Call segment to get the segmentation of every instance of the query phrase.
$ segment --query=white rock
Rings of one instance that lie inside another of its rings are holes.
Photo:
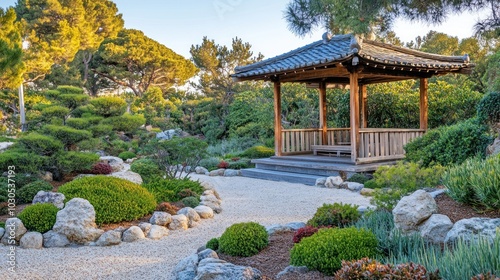
[[[331,176],[326,179],[325,186],[328,188],[340,188],[340,186],[343,182],[343,179],[339,176]]]
[[[224,176],[225,169],[221,169],[223,168],[215,170],[210,171],[208,175],[211,176]]]
[[[117,245],[121,243],[121,241],[122,235],[120,231],[111,230],[102,234],[96,242],[96,245],[99,246],[106,246]]]
[[[456,222],[448,233],[445,239],[445,243],[451,243],[455,242],[460,238],[468,242],[477,240],[482,237],[488,239],[492,241],[500,230],[500,218],[495,219],[485,218],[473,218],[469,219],[463,219]]]
[[[218,214],[222,212],[222,208],[221,208],[220,204],[211,202],[209,201],[202,201],[201,200],[200,205],[209,207],[210,208],[216,213]]]
[[[186,207],[181,209],[176,213],[185,215],[188,219],[188,227],[191,228],[196,226],[201,219],[200,215],[197,212],[197,211],[192,208],[188,207]]]
[[[87,200],[80,198],[74,198],[67,202],[65,207],[57,213],[56,220],[53,230],[58,233],[65,235],[69,241],[79,244],[86,244],[90,242],[93,242],[98,239],[103,232],[103,230],[97,229],[95,222],[95,211],[93,206]]]
[[[187,230],[188,228],[188,219],[185,215],[179,214],[181,215],[173,215],[172,217],[172,221],[169,225],[168,228],[171,230]]]
[[[279,279],[283,279],[281,278],[287,279],[294,276],[296,277],[299,275],[309,272],[309,269],[305,266],[290,266],[292,265],[288,266],[283,270],[277,274],[276,278]]]
[[[137,173],[129,170],[125,171],[117,172],[115,172],[105,176],[108,176],[115,177],[127,180],[131,182],[139,185],[143,183],[142,177]]]
[[[198,257],[198,258],[200,261],[207,258],[213,258],[217,259],[219,258],[217,253],[211,249],[205,249],[197,253]]]
[[[214,212],[210,207],[202,205],[200,205],[194,208],[194,209],[202,219],[206,219],[213,218],[214,216]]]
[[[447,234],[453,226],[453,224],[448,216],[440,214],[433,214],[424,222],[419,226],[420,235],[426,239],[426,240],[431,242],[435,244],[440,244],[444,242]]]
[[[122,159],[117,157],[111,156],[104,156],[100,157],[100,159],[101,162],[108,163],[112,168],[113,172],[119,172],[123,170],[124,168],[124,163]]]
[[[139,226],[146,236],[147,236],[152,226],[152,224],[150,223],[141,222],[138,226]]]
[[[148,238],[153,239],[155,240],[160,239],[166,236],[168,236],[169,232],[170,231],[166,228],[162,226],[156,225],[152,225],[147,235]]]
[[[140,239],[144,239],[145,237],[144,232],[137,226],[131,226],[131,227],[124,232],[123,231],[122,241],[127,242],[132,242],[136,241]]]
[[[198,254],[193,254],[183,259],[177,264],[172,272],[174,279],[179,280],[192,280],[196,277],[197,273],[197,266],[199,261],[199,257]]]
[[[355,192],[360,192],[364,187],[364,185],[356,182],[346,182],[347,188],[348,189]]]
[[[226,177],[233,177],[238,176],[238,170],[230,169],[226,169],[224,172],[223,176]]]
[[[14,142],[0,142],[0,151],[6,150],[8,148],[14,144]]]
[[[0,228],[0,240],[2,238],[5,232],[5,229],[4,228]]]
[[[43,246],[47,248],[56,247],[64,247],[70,244],[70,242],[66,236],[53,231],[54,230],[51,230],[43,234]]]
[[[324,178],[320,178],[316,179],[315,187],[316,186],[321,187],[325,187],[325,184],[327,179],[326,177]]]
[[[207,169],[201,166],[197,166],[195,169],[195,173],[198,174],[204,174],[210,171],[207,170]]]
[[[209,190],[214,189],[214,187],[211,183],[204,181],[205,182],[201,182],[200,184],[205,190]]]
[[[261,279],[262,277],[261,272],[254,268],[247,266],[238,266],[224,261],[219,259],[209,258],[205,258],[198,263],[197,271],[197,275],[195,280],[222,279],[231,279],[248,280]]]
[[[64,206],[65,195],[61,193],[53,192],[48,192],[41,190],[35,196],[32,202],[32,204],[43,203],[51,203],[57,207],[57,208],[62,209]]]
[[[19,242],[21,238],[27,231],[23,223],[20,219],[16,218],[10,218],[6,220],[5,225],[5,232],[1,240],[1,243],[5,245],[12,245],[12,238],[16,243],[14,244],[19,244]]]
[[[433,198],[428,193],[423,190],[417,190],[411,195],[403,197],[392,211],[394,216],[395,228],[400,229],[404,233],[413,233],[418,231],[418,226],[424,221],[437,212],[437,205]]]
[[[167,226],[172,220],[172,215],[168,214],[170,213],[159,211],[155,211],[149,221],[152,225]]]
[[[42,248],[43,242],[43,236],[41,233],[37,232],[28,232],[21,237],[20,242],[20,246],[21,248],[30,249],[38,249]]]

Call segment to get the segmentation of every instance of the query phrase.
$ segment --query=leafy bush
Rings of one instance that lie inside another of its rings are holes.
[[[77,107],[85,105],[88,101],[89,100],[89,96],[88,95],[80,94],[62,94],[57,97],[58,101],[66,107],[71,109],[72,110],[77,108]]]
[[[94,125],[89,127],[89,129],[94,137],[99,137],[109,135],[112,133],[113,127],[112,125],[108,125],[100,124],[98,125]]]
[[[107,125],[111,125],[112,126],[114,131],[122,131],[126,133],[132,133],[136,131],[140,126],[144,125],[146,120],[145,119],[143,115],[137,115],[123,114],[125,115],[111,117],[107,118],[102,121],[101,120],[101,124]]]
[[[200,202],[199,198],[198,198],[194,196],[188,196],[190,197],[186,197],[181,200],[183,204],[187,207],[189,207],[194,208],[198,206]]]
[[[254,222],[248,222],[246,223],[240,223],[234,224],[225,230],[225,231],[219,239],[219,246],[220,252],[233,256],[241,256],[245,257],[252,256],[256,254],[268,245],[268,235],[264,226]]]
[[[245,159],[240,159],[236,161],[233,161],[229,162],[229,168],[232,169],[241,169],[250,168],[251,164],[251,161],[248,159],[243,158]]]
[[[500,92],[492,92],[485,95],[478,104],[477,109],[477,114],[479,119],[484,122],[489,124],[493,124],[500,123]]]
[[[87,119],[83,118],[71,118],[67,120],[66,121],[66,125],[73,128],[78,129],[87,129],[90,127],[90,123]]]
[[[61,94],[78,94],[82,95],[84,94],[84,90],[82,88],[66,85],[60,85],[62,86],[57,86],[56,90]]]
[[[158,211],[166,212],[172,215],[176,215],[178,210],[180,210],[180,208],[168,202],[163,202],[159,204],[158,205],[155,210]]]
[[[93,104],[94,112],[99,115],[105,117],[109,117],[120,116],[124,114],[126,110],[127,105],[125,100],[119,97],[106,96],[97,98],[90,101],[90,104]]]
[[[166,202],[178,201],[182,199],[181,192],[187,189],[191,190],[193,194],[199,195],[203,192],[203,188],[198,181],[192,181],[188,179],[158,179],[147,183],[143,186],[147,189],[155,196],[157,203]]]
[[[30,153],[24,150],[8,150],[0,154],[0,170],[8,170],[8,166],[15,166],[16,170],[16,174],[23,173],[37,173],[46,162],[45,158],[34,153]]]
[[[105,175],[110,174],[114,171],[113,170],[110,164],[102,162],[98,162],[93,165],[90,171],[90,174],[96,174]]]
[[[118,156],[120,158],[125,161],[125,160],[133,158],[137,157],[136,156],[136,154],[132,152],[128,151],[123,151],[125,152],[121,152]]]
[[[131,171],[135,172],[141,175],[142,178],[145,183],[147,183],[154,179],[161,178],[163,174],[159,167],[153,160],[145,158],[141,159],[139,159],[134,161],[131,165]]]
[[[105,144],[102,139],[98,138],[91,138],[89,139],[83,140],[77,143],[76,146],[78,151],[89,151],[93,152],[102,150]]]
[[[99,160],[99,155],[92,153],[69,151],[71,152],[67,152],[59,154],[56,159],[56,164],[59,171],[63,173],[70,173],[76,171],[86,171],[90,170],[95,163]]]
[[[54,118],[60,119],[64,120],[67,115],[69,115],[70,110],[68,108],[61,106],[56,105],[44,108],[41,112],[42,117],[47,121],[49,121]]]
[[[62,142],[50,136],[42,135],[34,132],[22,137],[18,140],[17,145],[21,148],[27,151],[32,152],[41,156],[50,156],[58,152],[63,150],[64,147]]]
[[[470,119],[450,126],[437,128],[429,131],[423,136],[415,139],[406,145],[404,148],[406,152],[406,159],[413,162],[419,162],[425,167],[437,164],[445,166],[456,164],[460,164],[468,158],[478,155],[484,158],[486,148],[492,141],[492,137],[487,134],[488,126],[481,124],[475,119]]]
[[[371,179],[369,180],[364,183],[364,187],[366,188],[375,189],[380,188],[383,186],[379,186],[374,179]]]
[[[305,227],[299,228],[293,237],[293,242],[295,243],[299,243],[303,238],[311,236],[316,233],[319,229],[319,228],[311,226],[306,225]]]
[[[211,239],[207,242],[205,247],[208,249],[213,249],[211,250],[217,251],[219,247],[219,239],[217,238],[213,238]]]
[[[0,228],[5,228],[5,222],[0,222]]]
[[[54,188],[53,187],[50,183],[41,180],[37,180],[37,181],[32,182],[24,186],[19,189],[16,195],[19,200],[20,203],[31,203],[36,194],[40,191],[50,191]]]
[[[30,231],[34,231],[44,233],[52,229],[56,221],[56,216],[59,209],[51,203],[45,203],[41,204],[36,204],[28,206],[17,216],[23,223],[26,228]]]
[[[342,260],[342,267],[335,274],[335,279],[344,279],[348,280],[363,279],[429,279],[435,280],[440,279],[438,271],[432,273],[428,273],[425,267],[419,264],[411,263],[399,264],[395,266],[391,264],[382,264],[374,260],[367,258],[362,258],[361,260],[353,261]]]
[[[96,212],[96,223],[99,224],[134,220],[150,213],[155,209],[156,205],[154,197],[145,189],[141,186],[124,179],[100,175],[96,176],[79,178],[63,185],[58,190],[65,195],[67,201],[77,197],[86,199],[93,205]]]
[[[333,204],[323,204],[323,207],[318,208],[313,218],[308,221],[307,224],[314,227],[327,226],[342,227],[347,226],[352,223],[357,221],[361,215],[358,210],[357,211],[358,206],[352,206],[348,204],[335,203]]]
[[[257,146],[249,148],[242,153],[241,156],[253,159],[258,158],[264,158],[274,156],[275,152],[274,149],[263,146]]]
[[[443,175],[443,183],[448,189],[448,195],[455,200],[459,202],[474,205],[479,205],[489,209],[500,209],[500,154],[483,160],[478,158],[469,159],[460,165],[453,167]]]
[[[291,265],[298,266],[306,266],[311,270],[317,270],[328,275],[333,275],[337,270],[341,268],[341,260],[354,260],[366,257],[374,257],[377,253],[377,240],[374,234],[369,231],[364,229],[348,228],[332,228],[330,229],[321,229],[315,234],[310,237],[303,239],[300,243],[296,243],[291,251],[290,260]]]
[[[42,132],[55,138],[62,142],[67,148],[85,139],[91,138],[92,134],[88,131],[75,129],[70,127],[53,125],[47,125],[42,128]]]
[[[369,180],[371,180],[368,177],[362,174],[357,173],[353,175],[346,181],[352,182],[356,182],[359,183],[364,184]]]
[[[207,158],[200,160],[199,165],[204,167],[208,170],[210,171],[214,170],[218,168],[217,166],[220,162],[220,159],[215,157],[210,157],[208,158]]]

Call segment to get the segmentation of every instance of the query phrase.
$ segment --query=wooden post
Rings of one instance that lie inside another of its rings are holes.
[[[360,101],[361,121],[361,128],[366,128],[368,127],[367,122],[367,114],[368,116],[367,109],[367,89],[365,84],[359,86],[360,93]]]
[[[281,116],[281,87],[280,82],[274,82],[274,126],[275,148],[275,155],[277,156],[281,156],[282,154],[282,136],[281,129],[282,131]]]
[[[324,82],[320,82],[319,87],[319,123],[321,129],[321,133],[322,145],[329,145],[327,135],[327,118],[326,114],[327,110],[326,99],[326,83]],[[334,143],[329,144],[334,146]]]
[[[358,77],[358,73],[350,73],[350,117],[351,149],[352,151],[351,156],[351,160],[353,163],[356,162],[357,156],[357,149],[359,145],[359,98]]]
[[[421,78],[420,81],[420,129],[427,130],[428,126],[428,82],[427,78]]]

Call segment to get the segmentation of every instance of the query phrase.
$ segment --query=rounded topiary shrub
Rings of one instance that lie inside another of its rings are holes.
[[[67,120],[66,121],[66,125],[73,128],[78,129],[88,129],[90,125],[90,123],[87,119],[83,118],[71,118]]]
[[[268,235],[264,226],[254,222],[248,222],[246,223],[242,223],[234,224],[225,230],[225,231],[219,239],[219,246],[220,252],[233,256],[241,256],[245,257],[252,256],[256,254],[268,245]]]
[[[123,151],[125,152],[121,152],[118,156],[120,158],[125,161],[125,160],[133,158],[137,157],[136,156],[136,154],[132,152],[128,151]]]
[[[183,204],[187,207],[195,208],[196,207],[199,205],[200,201],[197,197],[191,196],[190,197],[186,197],[181,200]]]
[[[90,173],[93,174],[100,174],[105,175],[110,174],[114,171],[113,170],[110,164],[103,162],[97,162],[99,163],[95,163],[90,170]]]
[[[64,147],[62,142],[50,136],[42,135],[34,132],[20,138],[17,143],[18,146],[27,151],[32,152],[41,156],[50,156],[57,153],[57,152],[62,151]]]
[[[45,181],[41,180],[36,180],[38,181],[31,182],[20,188],[16,195],[19,200],[20,203],[30,203],[32,202],[35,195],[40,191],[51,191],[54,187],[49,183]]]
[[[341,264],[342,260],[355,260],[367,257],[374,257],[377,253],[377,240],[374,234],[368,230],[364,229],[348,228],[331,228],[327,229],[321,229],[312,236],[302,239],[300,243],[296,243],[291,251],[290,260],[290,264],[296,266],[305,266],[312,270],[317,270],[328,275],[333,275],[337,270],[341,268]]]
[[[94,207],[96,214],[96,223],[99,224],[133,220],[137,219],[154,211],[156,204],[154,197],[144,188],[139,185],[124,179],[99,175],[98,176],[86,177],[80,178],[65,184],[59,188],[59,192],[63,193],[68,201],[75,197],[87,199]]]
[[[151,159],[143,158],[145,159],[140,159],[136,160],[132,163],[130,167],[132,171],[137,173],[140,174],[144,182],[148,183],[147,182],[155,178],[160,177],[162,176],[164,172],[160,169],[158,165]]]
[[[264,158],[274,156],[275,152],[274,149],[263,146],[257,146],[249,148],[248,149],[244,151],[241,155],[242,157],[253,158]]]
[[[308,221],[307,224],[314,227],[329,226],[339,227],[343,227],[355,222],[359,219],[361,215],[358,210],[357,211],[358,206],[354,206],[347,204],[337,203],[332,204],[323,204],[323,207],[318,208],[313,218]]]
[[[205,247],[208,249],[213,249],[211,250],[217,251],[219,247],[219,239],[217,238],[213,238],[211,239],[207,242]]]
[[[17,216],[23,223],[26,228],[30,231],[34,231],[44,233],[52,229],[56,221],[56,216],[59,209],[51,203],[45,203],[41,204],[36,204],[28,206]]]

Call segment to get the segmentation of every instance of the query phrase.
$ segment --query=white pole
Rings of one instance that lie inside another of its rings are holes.
[[[19,106],[20,114],[21,130],[22,132],[26,131],[25,118],[24,98],[23,84],[22,82],[21,85],[19,87]]]

